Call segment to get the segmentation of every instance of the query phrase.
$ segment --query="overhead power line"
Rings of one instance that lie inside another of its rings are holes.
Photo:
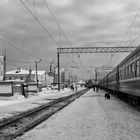
[[[52,12],[47,3],[46,0],[44,0],[44,2],[48,10],[53,18],[59,29],[60,29],[64,36],[70,47],[71,46],[72,48],[72,46],[67,36],[61,27],[57,20],[55,16]]]
[[[59,43],[54,38],[44,25],[41,23],[41,21],[38,19],[37,16],[35,16],[29,8],[25,4],[22,0],[19,0],[22,4],[28,11],[34,19],[35,19],[37,22],[43,28],[44,31],[47,32],[47,34],[49,34],[50,37],[52,38],[52,40],[54,40],[55,43],[56,43],[57,46],[59,46]],[[50,9],[49,10],[54,19],[55,19],[55,22],[56,22],[59,28],[61,28],[61,30],[65,36],[65,38],[67,38],[61,27],[60,26],[58,23],[56,19],[52,13]],[[49,8],[45,0],[45,3],[48,9]],[[68,41],[68,39],[67,40],[71,46],[70,42]],[[75,63],[74,60],[72,60]],[[37,15],[37,14],[36,14]],[[72,46],[71,47],[72,47]]]
[[[58,27],[63,34],[69,46],[72,48],[72,46],[67,36],[61,27],[57,20],[55,16],[49,7],[46,1],[47,0],[44,0],[44,2],[48,10],[55,22]],[[72,55],[73,57],[72,62],[75,64],[73,53]],[[59,40],[60,38],[60,31],[59,33]],[[60,41],[60,48],[61,46],[61,39]],[[68,57],[69,57],[69,56],[68,55]]]
[[[126,36],[134,23],[134,22],[138,15],[140,11],[140,8],[139,8],[135,16],[129,26],[121,40],[120,44],[119,42],[119,47],[120,47]]]
[[[27,8],[27,10],[30,14],[36,21],[45,32],[50,36],[57,46],[59,46],[59,44],[48,30],[42,23],[32,12],[25,4],[22,0],[19,0],[24,7],[26,10]]]
[[[6,61],[17,63],[31,63],[29,64],[34,63],[36,62],[32,61],[21,61],[10,59],[6,59]]]
[[[33,0],[33,4],[34,8],[35,17],[37,17],[36,7],[35,0]]]
[[[46,60],[39,57],[37,57],[26,51],[22,49],[21,49],[14,45],[10,42],[1,38],[0,39],[0,40],[7,44],[11,47],[16,49],[24,53],[25,54],[27,54],[29,56],[33,57],[33,58],[45,61],[46,63],[50,63],[50,62]]]

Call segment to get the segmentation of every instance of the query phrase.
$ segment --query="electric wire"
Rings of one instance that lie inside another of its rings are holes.
[[[48,10],[53,18],[59,29],[60,29],[64,36],[67,42],[72,49],[72,46],[67,36],[61,27],[57,20],[55,16],[52,12],[47,3],[46,0],[44,0],[44,2]]]
[[[139,8],[136,13],[133,19],[128,28],[124,34],[118,46],[120,47],[127,35],[129,31],[130,30],[131,30],[132,27],[140,11],[140,8]],[[132,41],[132,34],[130,31],[130,42],[131,40],[132,42],[131,41],[131,43],[135,41],[137,38],[136,38]],[[120,60],[116,62],[114,66],[118,64]],[[113,57],[110,58],[108,64],[110,62]],[[122,53],[120,57],[123,55]]]
[[[72,46],[67,36],[58,22],[55,16],[49,7],[46,1],[47,0],[43,0],[49,12],[53,18],[56,24],[63,34],[69,46],[72,48]],[[75,62],[73,57],[73,60],[72,60],[74,64]],[[60,33],[59,31],[59,35],[60,37]],[[61,49],[61,44],[60,47]],[[72,55],[73,55],[73,54],[72,53]]]
[[[46,33],[50,36],[57,46],[59,46],[59,44],[48,30],[42,23],[32,12],[26,5],[22,0],[19,0],[24,7],[30,14],[40,26]]]
[[[32,57],[36,59],[45,61],[46,63],[50,63],[50,62],[46,60],[39,57],[37,57],[28,52],[24,50],[19,48],[10,42],[2,38],[0,38],[1,41],[7,44],[9,44],[7,45],[18,50],[21,52],[25,53],[23,54],[27,54],[27,55]]]
[[[7,59],[6,57],[6,61],[17,63],[36,63],[33,61],[20,61],[11,59]]]
[[[136,19],[140,11],[140,7],[137,12],[129,26],[121,40],[120,44],[119,42],[119,47],[120,47],[126,36],[134,23],[134,22]]]
[[[34,8],[35,17],[37,17],[36,7],[35,0],[33,0],[33,4]]]
[[[37,17],[35,17],[31,10],[28,8],[22,0],[19,0],[22,4],[28,11],[31,15],[38,23],[49,35],[54,41],[55,42],[58,47],[59,45],[59,44],[53,37],[47,29],[41,22]],[[53,16],[55,20],[58,25],[59,25],[58,27],[61,28],[59,24],[58,23],[56,20],[57,19]],[[50,9],[49,10],[51,13],[53,15]],[[65,34],[62,29],[61,29],[64,34]],[[49,8],[47,5],[46,6]],[[67,38],[66,35],[65,37]],[[47,4],[47,3],[46,2],[46,4]],[[69,41],[69,43],[70,43],[70,42]],[[74,60],[73,61],[74,63]]]

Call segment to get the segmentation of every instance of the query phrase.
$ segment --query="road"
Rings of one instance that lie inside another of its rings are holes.
[[[139,140],[140,138],[140,112],[136,111],[136,110],[125,103],[116,98],[111,96],[111,100],[105,100],[104,97],[104,91],[94,92],[90,89],[89,91],[78,99],[62,110],[54,115],[50,118],[32,130],[28,132],[27,132],[22,136],[15,139],[18,140]]]

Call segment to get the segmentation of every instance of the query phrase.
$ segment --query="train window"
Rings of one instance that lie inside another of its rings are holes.
[[[125,75],[127,75],[127,67],[125,67]]]
[[[122,77],[126,76],[125,75],[125,69],[123,69],[122,73]]]
[[[126,68],[124,68],[124,75],[126,75]]]
[[[129,74],[129,66],[127,66],[127,74]]]
[[[119,73],[119,77],[122,78],[122,70],[120,70]]]
[[[131,74],[133,72],[132,67],[133,67],[131,63]]]
[[[129,65],[129,73],[131,73],[131,65]]]
[[[140,66],[139,60],[137,61],[136,62],[136,76],[139,76]]]
[[[135,66],[133,62],[132,65],[132,74],[135,70]]]

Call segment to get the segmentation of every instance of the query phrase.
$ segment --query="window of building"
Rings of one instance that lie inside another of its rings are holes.
[[[23,80],[23,77],[20,77],[21,80]]]
[[[11,77],[9,77],[9,80],[11,80]]]

